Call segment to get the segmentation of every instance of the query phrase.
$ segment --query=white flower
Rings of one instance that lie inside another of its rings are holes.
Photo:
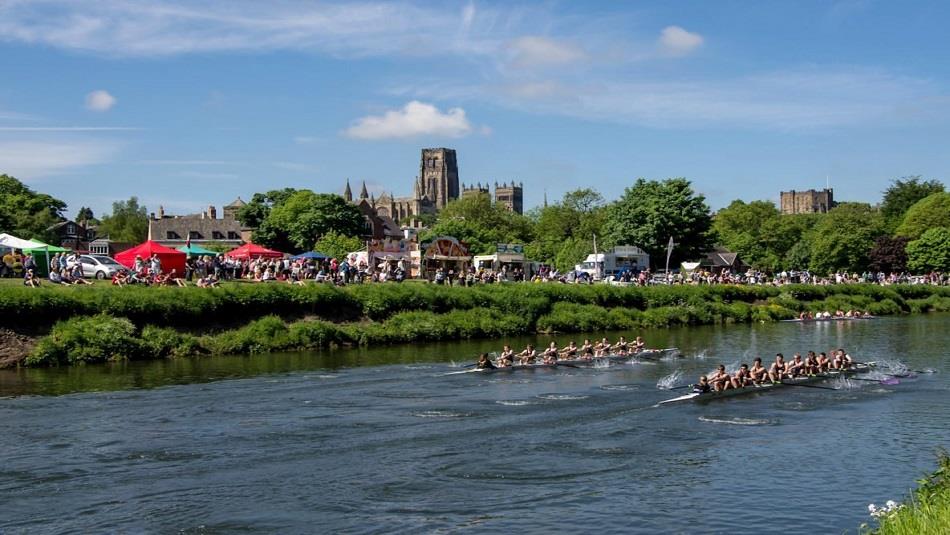
[[[886,503],[887,508],[890,510],[896,509],[898,505],[895,501],[889,499]]]
[[[868,505],[868,509],[871,514],[875,513],[877,509],[875,504],[873,503],[872,503]]]

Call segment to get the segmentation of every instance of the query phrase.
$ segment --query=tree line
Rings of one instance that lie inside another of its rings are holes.
[[[841,270],[860,272],[868,270],[888,272],[950,270],[950,195],[940,181],[913,176],[894,180],[884,192],[880,204],[843,202],[824,214],[783,215],[772,201],[734,201],[716,213],[685,177],[660,180],[637,179],[618,199],[608,202],[597,190],[586,188],[569,191],[560,200],[532,209],[523,215],[510,212],[485,194],[467,195],[448,204],[439,214],[422,216],[427,229],[419,236],[422,242],[438,236],[452,236],[467,244],[473,254],[493,254],[498,243],[523,243],[527,257],[566,271],[595,251],[618,245],[637,245],[651,255],[655,266],[663,265],[669,240],[674,242],[670,266],[701,258],[717,245],[731,251],[754,268],[769,272],[808,269],[821,275]],[[256,193],[237,215],[243,225],[254,229],[253,242],[289,253],[316,250],[335,257],[362,248],[366,227],[359,209],[338,195],[286,188]],[[0,175],[0,231],[23,237],[56,240],[47,229],[62,219],[67,204],[49,195],[35,192],[11,176]],[[98,233],[116,241],[137,242],[144,240],[149,229],[146,208],[134,197],[113,203],[112,213],[97,221],[89,208],[80,208],[79,218],[98,224]]]

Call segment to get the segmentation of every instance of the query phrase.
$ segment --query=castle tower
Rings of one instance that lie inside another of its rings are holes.
[[[457,199],[460,195],[458,169],[455,150],[444,148],[429,148],[421,150],[420,175],[420,192],[434,202],[436,209],[442,209],[452,200]]]
[[[510,184],[503,183],[499,186],[496,182],[495,191],[495,203],[505,206],[507,210],[519,214],[523,214],[523,183],[514,184],[513,180]]]

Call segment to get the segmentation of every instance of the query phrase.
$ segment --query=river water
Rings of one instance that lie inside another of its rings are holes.
[[[653,347],[681,347],[683,358],[588,369],[561,368],[510,373],[447,375],[478,351],[498,349],[498,340],[301,354],[196,359],[53,369],[0,372],[1,533],[230,532],[315,533],[521,532],[678,533],[841,533],[869,520],[866,505],[904,497],[918,477],[934,467],[936,447],[950,446],[949,375],[950,315],[933,315],[816,325],[780,324],[672,329],[642,332]],[[819,351],[842,346],[860,360],[900,360],[914,369],[936,370],[886,386],[874,382],[824,383],[837,389],[791,388],[701,404],[653,406],[683,392],[658,390],[657,382],[680,371],[683,384],[723,363],[812,349]],[[546,344],[550,337],[512,339]]]

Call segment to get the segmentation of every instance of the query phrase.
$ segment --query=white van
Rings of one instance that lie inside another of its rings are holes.
[[[631,271],[635,273],[648,269],[650,256],[637,246],[616,246],[612,250],[602,253],[588,255],[584,262],[575,266],[575,271],[587,273],[595,280],[602,280],[614,277],[625,271]]]

